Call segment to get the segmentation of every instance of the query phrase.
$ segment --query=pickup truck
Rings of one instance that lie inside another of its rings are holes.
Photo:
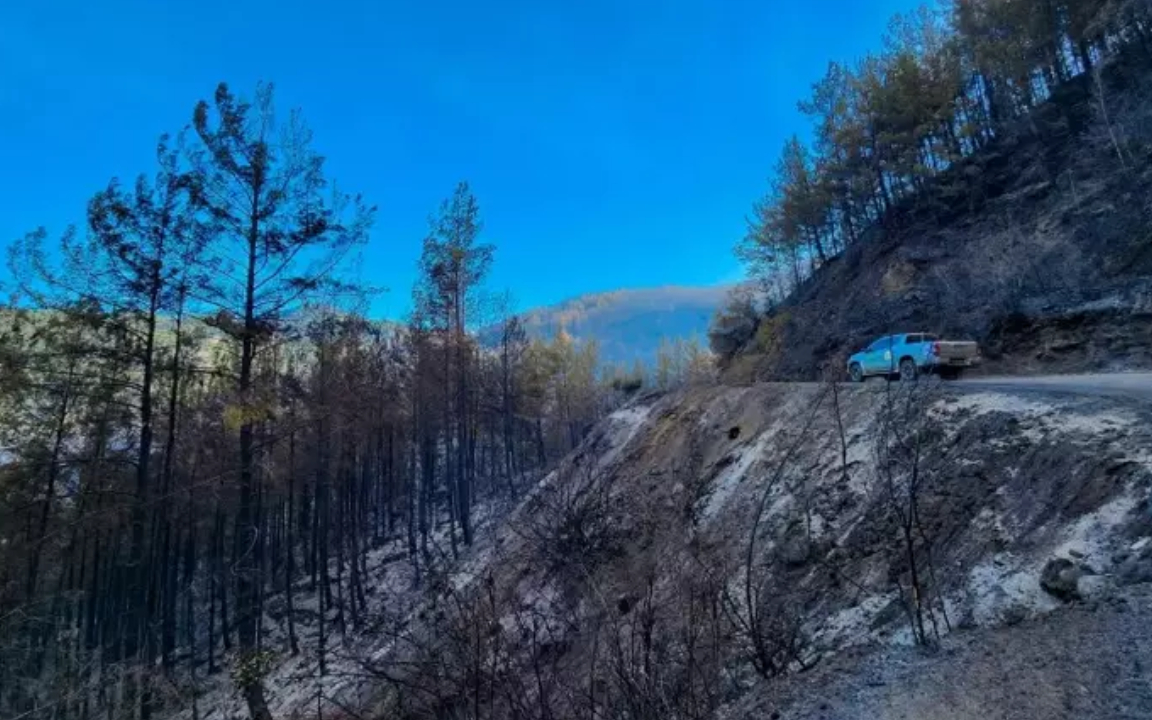
[[[876,340],[863,350],[848,358],[848,373],[853,382],[863,382],[867,377],[878,375],[889,377],[897,375],[904,381],[912,381],[922,374],[937,373],[943,376],[957,376],[965,369],[980,364],[979,346],[974,342],[962,341],[945,341],[932,334],[924,333],[910,333],[885,336]]]

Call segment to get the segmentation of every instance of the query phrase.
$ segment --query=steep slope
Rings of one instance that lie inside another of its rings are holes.
[[[878,335],[923,330],[980,341],[991,369],[1030,372],[1145,367],[1152,364],[1152,161],[1151,149],[1152,87],[1145,67],[1117,66],[1110,71],[1103,116],[1099,91],[1085,77],[1071,83],[1016,127],[1006,128],[993,147],[938,178],[931,187],[893,211],[847,252],[824,265],[785,303],[762,321],[758,333],[729,364],[732,378],[811,379],[825,362],[836,364]],[[1118,158],[1117,137],[1129,148]]]
[[[868,685],[868,668],[894,663],[876,682],[897,677],[915,639],[948,647],[996,647],[1001,628],[1021,624],[1050,644],[1061,625],[1042,620],[1082,601],[1131,601],[1143,613],[1138,584],[1152,580],[1152,522],[1146,504],[1152,482],[1152,408],[1093,397],[1027,396],[926,384],[911,393],[880,385],[840,392],[814,385],[695,389],[664,397],[650,396],[606,421],[505,520],[483,535],[468,557],[407,615],[361,649],[360,676],[372,679],[330,688],[327,692],[363,713],[392,717],[766,717],[813,700],[802,692],[811,668]],[[1132,625],[1103,619],[1099,632],[1116,645],[1108,662],[1133,662],[1141,645],[1119,642]],[[1070,584],[1040,583],[1053,566],[1073,574]],[[1073,718],[1084,703],[1057,707],[1044,717]]]
[[[705,336],[714,313],[722,304],[731,286],[695,287],[668,286],[659,288],[631,289],[581,296],[555,306],[530,310],[523,317],[526,329],[532,337],[547,339],[562,328],[579,341],[596,340],[602,360],[609,363],[631,363],[637,360],[651,364],[662,340]],[[497,337],[496,331],[486,331],[489,338]]]
[[[369,558],[372,616],[360,630],[328,643],[325,675],[317,673],[315,606],[305,600],[296,609],[303,653],[275,661],[267,680],[276,717],[347,717],[446,718],[903,718],[1132,718],[1152,714],[1152,668],[1140,659],[1152,644],[1152,407],[1141,401],[924,383],[912,390],[877,383],[848,390],[810,384],[699,388],[641,398],[597,427],[584,444],[514,506],[496,503],[480,509],[476,545],[417,586],[399,537]],[[207,720],[242,716],[242,703],[220,674],[185,686],[180,717]],[[270,600],[267,642],[279,646],[285,608]],[[919,639],[945,652],[923,654],[910,647]]]

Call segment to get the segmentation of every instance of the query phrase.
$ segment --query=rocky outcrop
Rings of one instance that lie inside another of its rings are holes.
[[[1152,584],[1152,542],[1145,539],[1137,543],[1130,549],[1120,554],[1115,558],[1118,563],[1117,581],[1122,585]]]

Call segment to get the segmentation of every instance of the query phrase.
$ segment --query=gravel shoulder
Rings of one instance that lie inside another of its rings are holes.
[[[1113,374],[1036,376],[1030,377],[993,377],[965,379],[952,384],[956,389],[992,390],[1014,392],[1036,392],[1070,394],[1117,398],[1152,403],[1152,373],[1117,373]]]

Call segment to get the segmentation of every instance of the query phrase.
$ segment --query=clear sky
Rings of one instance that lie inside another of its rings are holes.
[[[275,82],[280,108],[301,107],[332,178],[380,207],[362,273],[392,291],[374,302],[374,315],[405,313],[427,216],[461,179],[468,179],[482,206],[488,240],[499,246],[490,286],[511,289],[521,307],[549,304],[585,292],[669,284],[711,284],[736,280],[741,272],[731,252],[752,203],[763,191],[780,145],[788,135],[807,128],[795,105],[832,59],[850,60],[877,46],[890,15],[913,7],[913,0],[409,0],[196,0],[6,0],[0,4],[0,243],[43,224],[54,234],[82,220],[87,198],[114,176],[129,179],[152,168],[156,137],[187,125],[196,100],[209,97],[220,80],[247,94],[261,78]]]

